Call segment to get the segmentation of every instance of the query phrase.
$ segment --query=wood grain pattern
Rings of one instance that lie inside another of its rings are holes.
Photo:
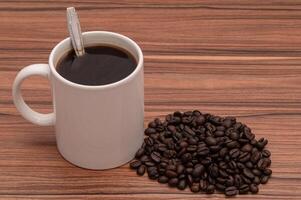
[[[163,186],[145,177],[139,177],[125,165],[116,169],[104,171],[94,171],[79,169],[64,161],[57,151],[53,127],[39,127],[31,124],[23,119],[16,110],[12,102],[11,87],[17,72],[25,66],[34,63],[46,63],[51,50],[56,43],[67,36],[65,16],[65,6],[77,6],[83,30],[108,30],[122,33],[136,40],[142,48],[145,55],[145,123],[155,117],[162,117],[166,114],[175,110],[197,109],[219,115],[232,115],[250,126],[257,137],[265,137],[269,139],[269,148],[272,153],[272,162],[273,176],[267,185],[260,186],[260,194],[239,196],[236,199],[301,199],[301,22],[301,1],[293,0],[280,1],[274,0],[246,0],[242,1],[234,0],[222,1],[214,0],[198,1],[194,0],[188,1],[173,0],[169,1],[154,0],[138,1],[98,1],[94,0],[80,1],[50,0],[46,1],[32,0],[0,1],[0,164],[0,199],[100,199],[110,200],[129,199],[133,200],[148,199],[224,199],[224,195],[192,194],[188,191],[180,191]],[[46,80],[34,76],[23,85],[23,93],[27,102],[35,109],[41,112],[50,112],[52,108],[50,88]]]

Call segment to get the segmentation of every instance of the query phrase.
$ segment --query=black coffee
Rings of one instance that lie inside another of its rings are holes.
[[[141,176],[147,173],[149,178],[156,180],[160,183],[165,183],[172,187],[176,187],[182,191],[188,186],[192,192],[203,192],[211,194],[215,192],[215,190],[223,192],[226,196],[234,196],[238,194],[258,193],[258,185],[267,183],[273,171],[269,168],[271,164],[271,153],[266,147],[268,140],[264,138],[256,139],[254,134],[248,126],[238,121],[233,117],[221,117],[209,114],[204,114],[197,110],[183,113],[179,111],[166,115],[164,122],[157,118],[149,123],[145,133],[146,137],[142,146],[136,153],[135,160],[130,163],[130,167],[136,170],[136,173]]]
[[[122,49],[110,46],[94,46],[90,47],[86,47],[85,50],[86,53],[78,58],[73,50],[67,53],[58,63],[57,68],[58,73],[66,79],[75,83],[86,85],[103,85],[113,83],[125,78],[135,70],[137,64],[135,60],[131,54],[126,51]]]

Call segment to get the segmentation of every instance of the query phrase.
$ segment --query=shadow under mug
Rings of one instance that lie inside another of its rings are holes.
[[[133,55],[137,62],[137,66],[135,70],[125,78],[116,82],[107,85],[91,86],[82,85],[74,83],[65,79],[57,72],[55,68],[61,57],[72,49],[71,42],[68,37],[55,46],[50,55],[48,64],[34,64],[26,67],[20,71],[15,79],[13,86],[13,99],[16,107],[23,117],[29,121],[35,124],[44,126],[51,125],[55,126],[56,139],[59,152],[68,161],[80,167],[90,169],[107,169],[117,167],[131,160],[142,143],[144,135],[144,88],[143,55],[141,49],[134,41],[125,36],[116,33],[103,31],[83,32],[83,41],[86,46],[105,45],[110,45],[123,48]],[[21,95],[21,84],[28,77],[34,75],[40,75],[49,79],[51,86],[53,101],[53,113],[47,114],[43,114],[33,111],[24,101]]]

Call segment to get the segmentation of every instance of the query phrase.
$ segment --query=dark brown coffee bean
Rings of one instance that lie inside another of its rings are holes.
[[[225,184],[227,187],[235,185],[234,184],[234,178],[232,176],[228,176],[228,178],[226,180]]]
[[[214,185],[216,186],[215,187],[219,190],[224,191],[226,187],[222,184],[218,183]]]
[[[151,161],[148,161],[144,163],[146,166],[151,167],[155,166],[155,163]]]
[[[246,152],[251,152],[251,151],[253,147],[251,144],[245,144],[241,149],[241,151]]]
[[[144,148],[139,148],[135,155],[136,158],[139,158],[143,156],[145,151]]]
[[[225,136],[223,135],[225,134],[224,131],[221,131],[219,130],[217,131],[213,134],[217,137]]]
[[[250,160],[251,155],[249,154],[251,153],[245,152],[244,152],[240,154],[238,158],[239,161],[243,163],[244,163]]]
[[[231,141],[227,143],[226,146],[231,149],[238,147],[239,147],[239,143],[236,141]]]
[[[270,151],[265,149],[265,150],[262,151],[262,156],[267,158],[271,156],[271,155]]]
[[[234,182],[237,187],[240,187],[238,186],[242,185],[243,180],[242,179],[240,175],[236,174],[234,177]]]
[[[245,176],[250,179],[254,179],[254,175],[249,169],[245,168],[244,170],[243,168],[243,172],[244,176]]]
[[[262,184],[266,184],[267,183],[269,178],[271,177],[268,176],[262,176],[260,181],[261,181]]]
[[[159,152],[153,152],[153,154],[152,152],[150,156],[151,158],[154,162],[159,163],[160,161],[161,156]]]
[[[240,152],[238,148],[234,148],[236,149],[231,149],[229,153],[230,157],[233,158],[237,158],[239,156]]]
[[[207,189],[208,183],[206,180],[202,179],[200,181],[200,189],[204,191]]]
[[[206,189],[206,193],[209,194],[213,194],[215,190],[215,186],[213,185],[208,185]]]
[[[253,181],[253,183],[257,185],[261,183],[259,182],[261,182],[259,177],[257,176],[256,175]]]
[[[166,176],[170,178],[174,178],[177,177],[177,173],[171,170],[167,170],[165,174]]]
[[[187,187],[187,184],[185,179],[180,179],[182,180],[179,180],[177,187],[178,189],[183,190]]]
[[[186,173],[188,174],[192,174],[193,170],[193,168],[191,167],[187,167],[185,170]]]
[[[170,180],[169,178],[168,185],[171,187],[177,187],[179,181],[178,178],[171,178]]]
[[[225,190],[225,195],[228,196],[233,196],[237,195],[238,191],[236,187],[234,186],[230,186],[232,187],[227,187]]]
[[[195,121],[196,121],[197,125],[203,125],[206,121],[205,117],[202,115],[201,115],[197,117]]]
[[[159,176],[158,181],[160,183],[167,183],[169,179],[167,178],[169,177],[163,176]]]
[[[271,175],[272,174],[272,170],[270,169],[264,169],[263,173],[266,175]]]
[[[188,146],[186,150],[188,151],[186,152],[195,152],[197,150],[197,146],[195,145],[191,145],[189,146]]]
[[[259,149],[263,149],[264,148],[267,143],[268,145],[268,140],[267,140],[264,138],[260,138],[257,142],[256,147]]]
[[[258,151],[254,151],[256,152],[253,152],[250,159],[252,163],[255,163],[253,164],[257,163],[261,156],[261,153]]]
[[[225,147],[223,148],[219,151],[219,154],[221,157],[225,157],[226,155],[227,153],[228,155],[228,148]]]
[[[258,189],[257,185],[253,184],[252,184],[249,186],[250,190],[253,194],[258,193]]]
[[[193,183],[191,187],[190,188],[192,192],[196,193],[200,191],[200,187],[199,183]]]
[[[200,156],[204,156],[208,155],[210,151],[209,150],[207,147],[199,147],[197,150],[197,154]]]
[[[192,157],[190,153],[186,153],[182,155],[181,160],[183,163],[186,163],[191,161],[192,159]]]
[[[254,166],[252,162],[249,161],[245,163],[245,166],[248,168],[252,169]]]
[[[215,138],[211,137],[207,137],[205,141],[207,145],[212,146],[216,145],[217,142]]]
[[[211,146],[209,147],[210,151],[210,152],[215,153],[217,152],[222,148],[218,145],[213,145],[215,146]]]
[[[130,165],[130,166],[132,169],[136,169],[141,166],[142,162],[141,164],[141,161],[137,160],[135,160],[131,162]]]
[[[144,163],[148,161],[150,161],[150,160],[147,155],[143,155],[140,159],[140,161]]]
[[[209,168],[209,173],[211,177],[218,177],[219,173],[219,170],[217,166],[213,164],[213,166],[212,164]]]
[[[156,129],[152,128],[147,128],[145,131],[145,135],[150,136],[148,135],[155,134],[156,133]]]
[[[148,125],[149,128],[156,128],[157,124],[153,121],[151,121]]]
[[[252,182],[249,178],[245,176],[241,176],[242,179],[244,183],[249,184],[253,183]]]
[[[189,147],[187,146],[189,145],[186,141],[182,141],[181,143],[180,141],[180,147],[183,148]]]
[[[259,160],[257,164],[258,168],[261,170],[263,170],[270,166],[271,162],[271,160],[267,158],[263,158]]]
[[[185,169],[185,167],[184,166],[180,164],[181,165],[177,165],[176,171],[178,175],[184,173]]]
[[[249,192],[249,186],[246,184],[244,184],[240,186],[239,189],[239,193],[241,194],[245,194]]]
[[[144,139],[144,142],[147,144],[145,145],[151,146],[155,143],[154,142],[152,138],[150,137],[148,137]]]
[[[261,176],[262,172],[261,171],[257,169],[253,169],[252,172],[253,174],[257,176]]]
[[[137,173],[139,176],[143,176],[146,170],[146,167],[143,165],[142,165],[137,169]]]
[[[193,169],[192,174],[193,177],[199,177],[204,173],[205,169],[203,165],[199,165]]]
[[[166,170],[176,171],[177,167],[176,165],[172,164],[168,164],[166,168]]]

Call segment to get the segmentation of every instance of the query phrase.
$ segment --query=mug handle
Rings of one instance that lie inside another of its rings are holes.
[[[55,116],[53,112],[48,114],[42,114],[37,112],[33,110],[25,103],[23,98],[21,94],[21,85],[24,80],[28,77],[35,75],[38,75],[46,77],[49,79],[50,77],[50,72],[49,65],[47,64],[34,64],[26,67],[21,70],[16,77],[13,84],[12,93],[14,103],[17,109],[21,114],[24,118],[33,123],[38,125],[45,126],[54,125],[55,123]]]

